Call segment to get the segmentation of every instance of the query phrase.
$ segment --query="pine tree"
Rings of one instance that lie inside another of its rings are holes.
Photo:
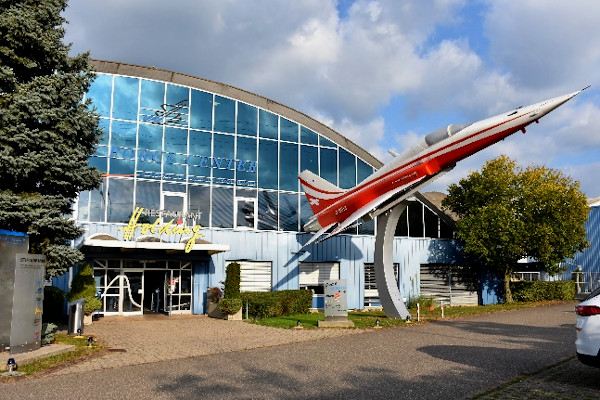
[[[30,235],[30,252],[45,254],[47,258],[46,276],[56,276],[83,259],[82,253],[70,246],[70,241],[81,236],[82,232],[68,216],[72,213],[72,205],[79,192],[98,187],[101,178],[98,171],[88,166],[88,159],[93,153],[99,139],[98,118],[90,109],[90,103],[81,101],[95,75],[90,70],[88,52],[69,58],[70,45],[63,44],[64,30],[61,25],[67,21],[59,14],[66,8],[67,0],[0,0],[0,228],[24,232]]]

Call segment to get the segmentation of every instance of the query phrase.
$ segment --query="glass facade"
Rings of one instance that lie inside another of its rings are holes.
[[[199,224],[208,228],[239,228],[265,230],[299,231],[312,214],[298,182],[298,173],[307,168],[341,188],[353,187],[373,172],[373,168],[354,154],[320,134],[297,122],[259,107],[217,94],[188,87],[149,79],[99,73],[87,93],[100,117],[100,125],[104,134],[89,164],[101,171],[105,177],[101,189],[79,194],[77,217],[80,222],[127,223],[137,205],[148,210],[183,212],[187,224]],[[373,234],[373,223],[354,229],[354,233]]]

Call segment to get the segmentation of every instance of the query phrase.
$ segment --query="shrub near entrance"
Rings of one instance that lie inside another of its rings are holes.
[[[511,289],[514,300],[518,301],[531,302],[531,301],[574,300],[576,292],[574,281],[555,281],[551,282],[541,281],[519,281],[517,282],[511,282]]]
[[[248,314],[258,318],[262,318],[301,314],[308,314],[312,304],[312,292],[307,290],[280,290],[282,291],[264,292],[245,292],[241,294],[243,305],[248,307]]]

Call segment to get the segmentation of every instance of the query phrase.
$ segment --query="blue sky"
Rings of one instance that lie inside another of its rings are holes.
[[[558,0],[417,0],[411,1],[389,0],[300,0],[292,2],[281,0],[227,1],[221,0],[180,0],[174,3],[154,0],[71,0],[64,15],[69,21],[66,37],[74,53],[89,50],[95,58],[164,68],[230,84],[260,94],[301,111],[328,125],[386,162],[392,159],[387,150],[403,151],[421,136],[448,123],[473,122],[505,111],[592,86],[569,103],[545,117],[523,135],[519,133],[459,163],[455,169],[423,190],[443,190],[499,154],[506,154],[523,166],[534,164],[559,169],[579,182],[588,197],[600,197],[600,23],[600,2],[593,0],[562,1]]]

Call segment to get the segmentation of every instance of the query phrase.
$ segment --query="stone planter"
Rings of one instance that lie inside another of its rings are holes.
[[[226,314],[220,311],[218,304],[211,301],[208,301],[207,314],[209,317],[222,319],[229,320],[242,320],[242,308],[237,313],[233,314]]]

